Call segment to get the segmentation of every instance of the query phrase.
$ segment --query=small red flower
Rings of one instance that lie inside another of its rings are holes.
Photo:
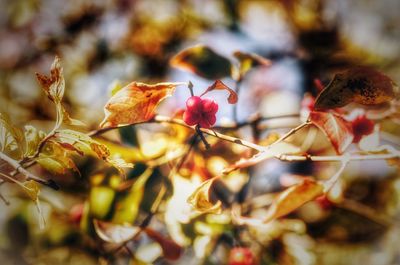
[[[216,123],[216,113],[218,110],[218,104],[214,100],[206,98],[201,98],[197,96],[191,96],[186,102],[186,106],[187,108],[183,114],[183,119],[185,123],[191,126],[198,125],[203,128],[209,128]]]
[[[352,125],[354,136],[353,143],[357,143],[361,140],[363,136],[370,135],[374,130],[374,122],[371,120],[367,118],[365,114],[363,114],[358,116],[352,121]]]

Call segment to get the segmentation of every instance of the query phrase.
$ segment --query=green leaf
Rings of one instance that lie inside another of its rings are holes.
[[[132,223],[135,221],[139,211],[141,201],[142,201],[144,193],[145,185],[150,176],[152,175],[153,171],[152,169],[148,169],[140,175],[131,188],[127,196],[117,203],[116,207],[117,211],[113,217],[113,222],[118,223]]]
[[[232,66],[230,61],[226,58],[218,54],[208,47],[203,45],[197,45],[186,49],[180,52],[173,57],[170,62],[171,66],[193,73],[201,77],[212,80],[219,79],[226,77],[231,75],[231,70]]]

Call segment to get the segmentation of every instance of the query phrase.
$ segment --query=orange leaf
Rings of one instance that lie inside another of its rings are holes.
[[[233,90],[224,84],[222,81],[218,80],[217,80],[209,87],[203,92],[201,96],[202,96],[211,91],[216,90],[226,90],[229,92],[228,103],[233,104],[237,103],[238,99],[237,93]]]
[[[343,153],[348,146],[352,143],[354,137],[352,129],[351,123],[345,120],[341,117],[333,113],[321,112],[314,111],[310,113],[309,120],[316,126],[325,133],[331,142],[337,153],[339,154]]]
[[[120,90],[113,96],[109,100],[104,108],[105,118],[99,127],[110,127],[128,124],[131,124],[143,122],[150,120],[155,114],[155,110],[158,104],[165,98],[171,95],[177,86],[185,83],[160,83],[152,85],[137,82],[133,82]]]
[[[306,178],[300,183],[290,187],[279,194],[272,204],[268,210],[266,217],[264,221],[265,222],[284,216],[295,210],[304,204],[310,201],[323,194],[323,186],[317,182],[311,179]]]
[[[268,209],[264,219],[241,216],[241,211],[239,205],[234,206],[232,210],[232,216],[235,222],[239,224],[258,225],[269,222],[275,219],[279,218],[288,214],[300,207],[304,204],[308,202],[313,200],[323,194],[324,186],[313,180],[314,179],[304,178],[303,181],[286,189],[278,194],[272,202],[271,206]]]
[[[315,107],[317,109],[330,109],[342,107],[352,102],[367,105],[375,105],[387,102],[395,98],[398,93],[398,88],[390,78],[380,72],[368,67],[356,67],[335,75],[333,79],[323,91],[319,95],[316,100]]]
[[[163,236],[163,235],[156,231],[149,228],[145,228],[145,231],[148,236],[155,241],[160,245],[163,251],[164,257],[169,260],[176,260],[181,256],[182,252],[182,247],[172,240]]]

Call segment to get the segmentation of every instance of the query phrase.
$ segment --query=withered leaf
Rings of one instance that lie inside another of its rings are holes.
[[[167,238],[158,232],[154,230],[149,228],[145,228],[145,231],[148,236],[155,241],[160,245],[163,251],[164,258],[168,259],[173,261],[179,259],[182,253],[182,247],[172,240],[168,238]]]
[[[333,79],[323,91],[319,95],[316,100],[315,107],[317,110],[322,109],[330,109],[342,107],[352,102],[353,102],[365,105],[376,105],[391,101],[393,99],[398,95],[398,88],[389,77],[378,71],[368,67],[356,67],[335,75]]]
[[[65,87],[65,82],[63,74],[63,69],[61,65],[61,60],[57,55],[51,67],[50,76],[42,75],[44,74],[36,73],[37,79],[42,88],[45,92],[49,99],[55,103],[56,107],[57,115],[57,119],[55,128],[57,129],[63,122],[70,125],[76,126],[80,126],[84,125],[80,120],[72,119],[66,111],[61,102],[64,95]]]
[[[100,126],[101,128],[130,124],[141,123],[150,120],[155,114],[155,110],[157,106],[162,100],[171,95],[172,95],[178,85],[182,85],[186,83],[160,83],[152,85],[136,82],[132,82],[120,90],[113,96],[112,96],[104,107],[105,117]]]
[[[211,202],[210,197],[210,190],[213,184],[216,179],[216,177],[213,178],[203,182],[192,194],[187,200],[188,203],[197,211],[203,213],[213,213],[217,214],[221,213],[222,210],[221,206],[223,204],[219,200],[215,203]]]
[[[309,121],[323,131],[327,137],[328,137],[332,144],[338,154],[342,154],[346,149],[352,142],[354,137],[352,129],[351,123],[345,120],[341,117],[333,113],[324,112],[312,111],[309,116]]]
[[[37,79],[45,92],[49,99],[56,103],[60,103],[62,100],[64,93],[65,85],[65,81],[63,75],[63,70],[61,66],[61,62],[60,57],[56,56],[51,67],[50,72],[50,76],[48,76],[38,73],[36,73]]]
[[[238,99],[238,97],[237,93],[222,82],[223,81],[217,80],[202,93],[201,96],[202,96],[211,91],[216,90],[227,90],[229,93],[228,99],[227,99],[229,104],[233,104],[237,103]]]
[[[226,58],[218,54],[208,47],[203,45],[197,45],[192,47],[191,47],[184,50],[175,55],[170,61],[170,65],[177,68],[196,74],[204,78],[212,80],[218,79],[231,75],[231,65],[230,61]]]
[[[124,225],[115,224],[108,222],[101,221],[94,219],[93,221],[96,234],[104,241],[110,243],[118,244],[122,244],[132,239],[138,234],[141,229],[140,227],[126,224]]]

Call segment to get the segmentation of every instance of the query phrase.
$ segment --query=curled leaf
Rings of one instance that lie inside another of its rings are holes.
[[[251,68],[259,66],[269,66],[271,65],[271,61],[259,55],[252,53],[245,53],[240,51],[236,51],[233,55],[237,58],[240,63],[239,69],[240,73],[240,76],[243,77]]]
[[[342,154],[346,149],[352,142],[354,137],[351,123],[345,120],[341,117],[333,113],[324,112],[312,111],[309,116],[309,121],[323,131],[330,141],[338,154]]]
[[[187,201],[195,210],[200,212],[203,213],[213,213],[217,214],[221,213],[221,205],[222,205],[221,201],[217,201],[216,203],[211,202],[210,197],[210,190],[213,184],[216,179],[216,177],[213,178],[208,180],[202,183],[192,194],[187,200]]]
[[[173,261],[179,259],[182,253],[182,247],[172,240],[168,238],[167,238],[158,232],[154,230],[149,228],[145,228],[145,231],[148,236],[155,241],[160,245],[163,251],[164,258],[168,259]]]
[[[133,239],[139,232],[141,229],[140,227],[128,225],[127,224],[123,225],[119,225],[108,222],[99,221],[98,219],[93,220],[95,231],[99,238],[108,243],[121,244]]]
[[[216,90],[227,90],[229,93],[228,99],[227,99],[229,104],[233,104],[237,103],[238,99],[238,95],[237,94],[234,90],[230,88],[221,81],[219,80],[217,80],[209,87],[203,92],[201,96],[202,96],[211,91]]]
[[[42,151],[39,155],[40,156],[34,160],[44,168],[52,173],[57,174],[65,174],[66,170],[71,169],[78,172],[78,170],[75,165],[75,164],[69,156],[67,151],[57,143],[50,141],[48,141]]]
[[[356,67],[335,75],[333,79],[323,91],[319,95],[316,100],[315,107],[317,109],[330,109],[342,107],[352,102],[353,102],[365,105],[376,105],[388,102],[396,97],[399,89],[389,77],[380,72],[368,67]]]
[[[170,61],[170,65],[177,68],[196,74],[204,78],[208,79],[213,80],[225,77],[230,76],[231,72],[231,65],[230,61],[226,58],[218,54],[208,47],[203,45],[198,45],[191,47],[184,50],[175,55]]]
[[[157,106],[162,100],[171,95],[175,90],[176,86],[181,85],[186,83],[160,83],[152,85],[137,82],[133,82],[121,89],[114,95],[112,96],[104,107],[105,117],[100,126],[101,128],[130,124],[141,123],[150,120],[155,114],[155,110]]]
[[[63,122],[67,124],[76,126],[80,126],[85,125],[81,121],[71,118],[64,108],[61,102],[64,95],[65,86],[65,82],[63,74],[63,69],[61,65],[61,60],[57,55],[51,67],[50,72],[50,76],[42,75],[44,74],[36,73],[37,79],[42,88],[45,92],[49,99],[55,103],[57,113],[56,130]]]
[[[63,75],[63,70],[61,66],[61,62],[60,57],[56,56],[51,67],[50,72],[50,76],[42,75],[44,74],[36,73],[36,75],[37,79],[45,92],[49,98],[51,100],[56,103],[60,103],[62,100],[64,93],[65,85],[65,81]]]

